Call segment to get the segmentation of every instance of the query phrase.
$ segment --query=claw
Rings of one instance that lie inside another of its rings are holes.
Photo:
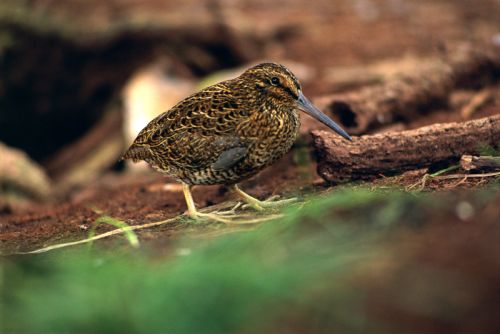
[[[214,213],[218,214],[219,215],[236,215],[236,210],[243,206],[241,202],[237,202],[231,209],[223,211],[215,211]]]
[[[255,224],[274,219],[282,217],[281,214],[268,215],[262,216],[256,216],[241,214],[227,215],[222,215],[216,212],[204,213],[198,211],[195,213],[187,213],[191,218],[195,220],[210,220],[220,222],[229,225]]]
[[[280,200],[276,201],[275,199],[280,197],[278,196],[273,196],[263,201],[258,200],[258,203],[248,203],[244,205],[241,207],[242,209],[253,208],[259,211],[262,211],[268,208],[276,208],[297,202],[299,200],[296,198],[292,198]]]
[[[224,216],[216,213],[204,213],[197,211],[196,212],[196,213],[191,212],[187,214],[193,219],[196,220],[211,220],[221,222],[227,224],[229,224],[233,222],[232,220],[227,217]]]
[[[241,207],[244,209],[250,207],[258,211],[262,211],[266,208],[273,208],[278,207],[292,203],[296,202],[297,198],[284,199],[277,201],[278,195],[271,196],[271,197],[264,201],[259,200],[248,194],[244,192],[235,184],[233,187],[234,191],[247,203]]]
[[[246,207],[240,202],[236,203],[231,209],[223,211],[203,212],[198,211],[195,206],[191,193],[189,185],[183,183],[183,190],[188,208],[187,213],[188,216],[195,220],[210,220],[220,222],[227,224],[254,224],[280,217],[282,215],[268,215],[255,217],[255,215],[243,214],[237,213],[237,209]],[[273,206],[281,202],[288,203],[292,200],[290,199],[274,202],[260,201],[242,192],[249,198],[243,197],[248,204],[249,205],[258,210],[264,210],[264,207]]]

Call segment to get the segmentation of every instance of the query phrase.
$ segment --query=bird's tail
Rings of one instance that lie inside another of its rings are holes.
[[[149,149],[145,147],[141,146],[132,145],[125,153],[119,161],[123,160],[130,159],[135,162],[137,162],[141,160],[145,160],[149,155]]]

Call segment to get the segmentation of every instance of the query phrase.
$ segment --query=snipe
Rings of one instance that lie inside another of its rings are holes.
[[[196,210],[190,191],[192,185],[229,184],[243,200],[258,210],[276,204],[275,202],[261,201],[245,193],[237,187],[237,183],[252,176],[281,157],[289,151],[298,134],[300,123],[298,109],[303,110],[345,138],[351,140],[350,136],[334,122],[314,106],[303,94],[297,78],[285,66],[275,63],[263,63],[249,69],[235,79],[224,81],[204,89],[188,97],[169,110],[152,120],[140,133],[122,158],[135,161],[144,160],[156,169],[167,174],[182,183],[189,214],[192,218],[208,218],[223,221],[227,220],[216,213],[202,213]]]

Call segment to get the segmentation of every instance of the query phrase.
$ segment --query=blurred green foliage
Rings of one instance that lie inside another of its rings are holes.
[[[291,207],[283,219],[262,224],[252,231],[227,235],[205,240],[187,238],[176,241],[170,256],[158,258],[153,250],[101,251],[95,248],[90,253],[77,249],[34,256],[8,258],[3,260],[0,300],[2,333],[147,333],[296,332],[383,332],[384,325],[366,313],[366,291],[358,285],[367,279],[367,274],[396,257],[402,258],[390,241],[398,233],[416,231],[439,211],[439,218],[454,210],[456,198],[425,194],[405,194],[392,189],[375,191],[359,188],[339,191],[311,199],[307,205]],[[469,199],[477,209],[488,204],[498,193],[498,186],[479,191]],[[417,298],[418,308],[426,308],[426,301],[433,301],[430,317],[441,314],[440,305],[424,293]],[[401,299],[410,304],[401,290]],[[436,277],[429,277],[431,284]]]

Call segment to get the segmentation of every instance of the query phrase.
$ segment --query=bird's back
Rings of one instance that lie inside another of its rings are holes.
[[[299,120],[294,108],[280,108],[259,99],[259,94],[241,80],[233,79],[207,88],[186,98],[171,109],[152,120],[139,134],[123,157],[135,161],[144,160],[160,171],[189,184],[227,184],[234,183],[251,176],[280,157],[289,150],[298,132]]]

